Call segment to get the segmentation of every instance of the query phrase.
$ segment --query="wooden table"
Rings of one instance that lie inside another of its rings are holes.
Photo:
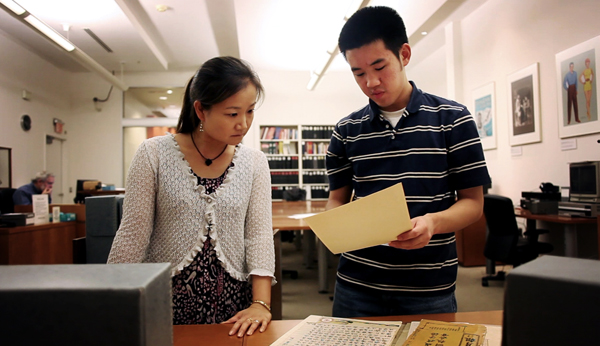
[[[302,219],[292,218],[293,215],[319,213],[325,211],[327,200],[320,200],[316,201],[282,201],[272,202],[273,229],[279,231],[304,231],[303,244],[304,248],[304,261],[308,266],[312,261],[312,255],[315,244],[317,248],[319,288],[319,292],[326,293],[329,291],[327,278],[328,262],[327,258],[329,251],[321,242],[316,239],[314,234],[306,222]]]
[[[255,335],[239,338],[236,336],[228,336],[228,332],[232,325],[199,325],[173,326],[174,346],[195,346],[200,344],[207,345],[221,345],[226,346],[230,345],[259,346],[270,345],[289,330],[302,321],[299,320],[286,320],[282,321],[272,321],[268,329],[263,333],[255,333]],[[479,312],[467,312],[443,314],[412,315],[408,316],[395,316],[364,318],[363,319],[395,321],[400,321],[407,323],[424,319],[428,319],[452,322],[465,322],[496,325],[502,325],[502,320],[503,316],[502,311],[483,311]]]
[[[535,230],[537,226],[536,224],[538,220],[553,223],[562,224],[564,227],[565,255],[569,257],[577,257],[577,239],[576,226],[582,224],[598,224],[598,255],[600,260],[600,225],[599,221],[600,217],[596,218],[576,217],[554,214],[533,214],[528,210],[520,208],[515,208],[515,216],[527,219],[527,230]]]
[[[76,222],[70,221],[71,222],[50,223],[39,225],[0,228],[0,264],[73,264],[73,240],[76,236]]]

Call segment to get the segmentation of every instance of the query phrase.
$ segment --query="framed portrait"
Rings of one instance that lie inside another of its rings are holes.
[[[508,88],[509,132],[509,141],[511,146],[516,146],[541,141],[541,122],[540,111],[539,80],[538,62],[509,75],[507,84]]]
[[[476,89],[472,91],[473,107],[473,114],[481,142],[484,150],[494,149],[497,147],[496,140],[496,124],[497,118],[495,112],[495,84],[492,82]]]
[[[600,122],[598,118],[598,99],[600,95],[596,78],[596,62],[599,58],[600,50],[600,35],[561,52],[556,55],[557,89],[559,134],[560,138],[565,138],[600,132]]]

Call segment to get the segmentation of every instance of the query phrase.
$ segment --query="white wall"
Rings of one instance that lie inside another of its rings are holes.
[[[348,67],[348,71],[336,71],[328,72],[313,92],[306,89],[310,76],[308,72],[273,71],[257,71],[260,77],[266,92],[263,104],[257,109],[253,126],[253,130],[249,132],[244,141],[246,145],[260,149],[258,132],[260,125],[283,125],[308,124],[320,125],[335,124],[338,120],[354,111],[364,107],[368,101],[367,97],[361,92]]]
[[[67,130],[71,119],[69,85],[70,74],[59,69],[43,60],[0,31],[0,103],[2,107],[0,111],[0,146],[12,148],[12,186],[17,187],[30,182],[37,172],[46,168],[44,155],[46,134],[53,134],[53,118],[58,118],[66,123]],[[26,113],[32,118],[32,128],[27,133],[20,128],[20,117]],[[30,94],[30,101],[22,99],[22,90],[27,90]],[[62,180],[64,187],[67,177],[56,177]],[[58,135],[70,141],[69,135]]]
[[[77,73],[72,75],[71,94],[71,112],[73,116],[69,126],[71,140],[69,144],[69,169],[71,177],[70,184],[75,184],[77,179],[96,179],[106,184],[113,184],[118,187],[122,187],[122,132],[121,128],[123,92],[114,87],[107,101],[94,105],[93,98],[106,99],[111,86],[91,73]],[[75,185],[72,195],[68,202],[74,197]]]
[[[540,183],[548,181],[561,186],[568,186],[568,162],[591,160],[600,160],[600,144],[596,143],[600,134],[577,137],[577,150],[561,151],[558,127],[557,83],[555,64],[555,54],[596,36],[600,35],[600,22],[596,16],[600,11],[600,0],[572,0],[568,1],[552,0],[489,0],[462,21],[463,94],[467,105],[472,108],[471,90],[494,80],[496,87],[497,141],[498,149],[484,152],[492,178],[492,192],[508,196],[516,203],[520,200],[521,192],[537,190]],[[508,114],[507,75],[530,65],[539,61],[541,112],[541,143],[522,145],[522,156],[511,156],[511,148],[509,144]]]

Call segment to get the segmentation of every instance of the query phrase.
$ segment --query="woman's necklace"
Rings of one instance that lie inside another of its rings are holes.
[[[202,158],[205,159],[205,164],[208,166],[210,166],[214,160],[215,160],[222,155],[228,146],[227,143],[221,153],[216,156],[215,158],[211,159],[206,158],[200,151],[196,145],[193,136],[193,134],[191,134],[191,138],[194,146]]]

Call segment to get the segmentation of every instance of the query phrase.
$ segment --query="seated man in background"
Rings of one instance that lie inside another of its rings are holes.
[[[51,194],[55,178],[53,174],[43,171],[36,174],[36,176],[32,179],[31,183],[24,185],[20,187],[15,191],[13,195],[13,199],[14,205],[32,205],[32,195],[37,194],[47,194],[48,196],[49,203],[53,202],[52,201]]]

